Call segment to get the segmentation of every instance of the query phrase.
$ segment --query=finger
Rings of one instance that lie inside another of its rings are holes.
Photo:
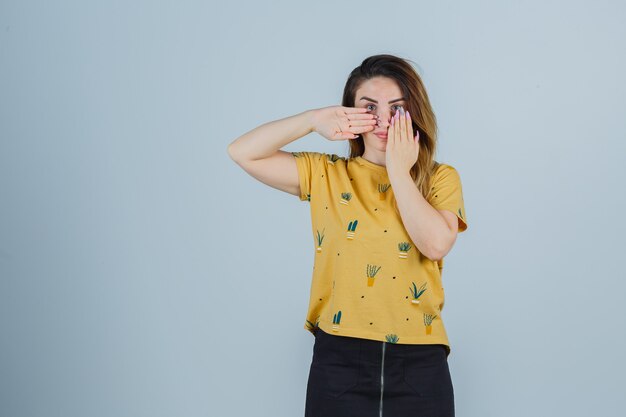
[[[354,139],[358,137],[357,135],[350,132],[344,131],[340,132],[336,132],[334,136],[335,136],[335,139],[339,140],[346,139],[344,140],[350,139]]]
[[[393,139],[393,145],[397,145],[398,138],[396,126],[397,122],[394,114],[391,118],[391,123],[388,130],[388,142],[390,137],[394,138]]]
[[[367,113],[368,109],[365,107],[342,107],[343,111],[348,114],[358,114]]]
[[[351,114],[346,114],[346,118],[349,120],[365,120],[376,119],[376,115],[369,113],[362,114],[360,113],[349,113]]]
[[[359,134],[370,131],[372,131],[376,128],[373,126],[352,126],[350,127],[343,130],[343,131],[352,133]]]
[[[391,149],[396,143],[396,139],[394,135],[394,130],[392,125],[390,124],[387,130],[387,148],[385,149]]]
[[[343,123],[346,128],[352,127],[355,126],[374,126],[377,122],[375,119],[371,118],[367,119],[355,120],[344,120]]]
[[[399,116],[399,112],[398,110],[394,116],[394,134],[397,142],[399,143],[401,142],[400,129]]]
[[[406,141],[407,139],[407,121],[406,117],[405,112],[404,110],[401,110],[398,117],[399,117],[400,123],[400,135],[401,141]]]
[[[406,113],[406,122],[407,128],[406,126],[407,137],[406,135],[407,140],[412,139],[414,138],[413,133],[412,120],[408,111]]]

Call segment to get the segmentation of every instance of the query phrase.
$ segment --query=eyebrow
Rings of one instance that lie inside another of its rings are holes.
[[[375,100],[371,98],[364,96],[359,100],[366,100],[371,101],[378,104],[379,103]],[[405,97],[400,97],[402,98],[395,99],[388,102],[388,104],[390,104],[399,101],[405,100]]]

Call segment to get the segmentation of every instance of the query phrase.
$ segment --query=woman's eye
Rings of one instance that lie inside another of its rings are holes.
[[[367,108],[369,112],[370,111],[373,110],[370,108],[375,106],[372,104],[370,104],[365,107]],[[392,106],[397,109],[398,108],[403,108],[403,106],[401,105],[394,105],[396,106]],[[395,110],[394,111],[395,113]]]

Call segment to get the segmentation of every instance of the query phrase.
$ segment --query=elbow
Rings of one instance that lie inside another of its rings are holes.
[[[227,147],[227,152],[229,156],[232,160],[236,162],[237,160],[237,158],[236,153],[234,147],[234,143],[230,143]]]
[[[441,239],[430,247],[426,256],[433,261],[439,261],[443,259],[447,255],[451,249],[454,243],[454,239],[452,239],[448,236],[444,236],[446,237]]]
[[[435,262],[441,261],[447,254],[448,250],[436,249],[438,250],[432,249],[427,256],[429,259]]]
[[[431,261],[436,262],[440,261],[444,256],[442,252],[435,252],[437,253],[431,252],[430,254],[426,255]]]
[[[457,235],[447,228],[448,233],[442,232],[423,242],[423,244],[419,245],[418,249],[420,253],[432,261],[440,261],[446,256],[453,246]],[[411,238],[413,242],[417,242],[418,240]]]
[[[441,249],[441,245],[439,245],[435,242],[430,242],[426,241],[424,245],[416,245],[416,247],[421,254],[427,258],[432,261],[437,261],[443,258],[445,254],[443,250]],[[416,242],[416,239],[412,239],[413,242]]]
[[[443,251],[434,245],[430,245],[429,247],[425,248],[420,248],[419,250],[422,254],[423,255],[433,262],[438,261],[443,258],[444,254]]]

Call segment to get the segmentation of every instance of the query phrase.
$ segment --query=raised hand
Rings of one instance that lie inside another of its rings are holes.
[[[367,108],[362,108],[339,106],[330,106],[324,108],[316,109],[314,115],[314,123],[313,130],[329,140],[344,140],[356,138],[358,134],[374,130],[376,124],[376,120],[374,115],[367,113]]]
[[[388,135],[386,147],[386,167],[389,175],[394,175],[391,173],[408,173],[417,160],[419,153],[419,130],[414,137],[412,124],[410,116],[408,112],[405,113],[404,109],[400,107],[392,118],[391,123],[388,129]]]

